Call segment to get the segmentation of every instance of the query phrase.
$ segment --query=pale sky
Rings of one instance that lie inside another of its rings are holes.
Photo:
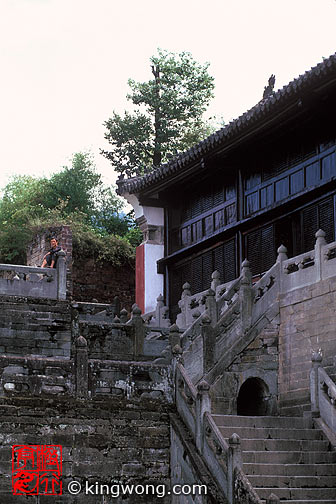
[[[260,100],[269,75],[276,74],[276,90],[336,51],[336,0],[172,0],[165,2],[149,0],[0,0],[0,187],[4,186],[12,174],[48,175],[68,163],[73,153],[90,149],[94,155],[98,171],[104,175],[106,182],[113,182],[116,177],[109,162],[99,154],[99,148],[109,149],[104,137],[103,122],[109,118],[114,109],[121,114],[126,106],[127,81],[129,77],[141,81],[151,79],[149,59],[158,47],[174,52],[189,51],[198,62],[210,62],[209,72],[215,77],[215,96],[208,114],[222,115],[226,122],[238,116]]]

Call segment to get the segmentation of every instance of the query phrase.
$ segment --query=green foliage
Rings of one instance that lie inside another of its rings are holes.
[[[73,234],[74,257],[93,257],[100,261],[117,265],[133,256],[134,248],[137,244],[137,232],[134,220],[122,213],[124,203],[111,188],[104,186],[89,154],[78,153],[74,155],[70,168],[64,167],[62,171],[54,175],[50,179],[27,176],[14,176],[5,188],[0,204],[0,262],[19,264],[26,264],[26,248],[36,232],[52,227],[67,224],[71,226]]]
[[[96,202],[95,200],[97,187],[100,188],[102,184],[101,177],[95,170],[92,158],[90,154],[80,152],[73,155],[71,167],[63,167],[62,171],[53,175],[49,182],[49,198],[48,203],[51,208],[55,207],[59,201],[67,202],[63,209],[63,213],[68,215],[77,210],[86,214],[89,218],[95,210]]]
[[[128,83],[132,91],[126,98],[142,110],[136,110],[133,114],[125,112],[123,117],[114,112],[111,118],[104,123],[107,129],[105,137],[112,146],[112,151],[102,151],[103,155],[110,160],[115,170],[128,176],[141,175],[166,161],[173,155],[190,147],[209,133],[209,124],[204,123],[202,116],[213,96],[214,80],[208,73],[209,63],[202,65],[196,62],[188,52],[176,54],[158,49],[158,56],[153,56],[150,60],[153,78],[147,82],[140,83],[130,79]]]

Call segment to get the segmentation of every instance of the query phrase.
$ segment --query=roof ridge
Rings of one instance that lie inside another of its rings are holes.
[[[251,122],[257,120],[271,110],[275,105],[280,103],[286,97],[301,90],[305,85],[309,85],[315,78],[319,79],[321,75],[327,73],[329,69],[336,68],[336,53],[334,53],[305,72],[292,80],[281,88],[274,92],[268,97],[262,99],[252,107],[232,121],[185,151],[179,153],[167,162],[162,164],[151,172],[139,177],[118,180],[118,192],[122,193],[127,192],[132,192],[142,188],[165,177],[181,168],[188,162],[202,157],[209,149],[214,147],[221,142],[227,137],[244,127],[248,126]]]

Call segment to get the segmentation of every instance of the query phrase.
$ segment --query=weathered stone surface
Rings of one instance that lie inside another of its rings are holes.
[[[291,292],[280,297],[280,316],[281,320],[279,336],[279,400],[280,412],[285,415],[301,415],[305,411],[309,411],[310,407],[309,374],[311,367],[311,358],[312,352],[321,349],[323,357],[323,365],[331,376],[335,374],[336,369],[333,357],[336,353],[336,343],[335,334],[336,316],[335,303],[336,287],[334,279],[329,279]]]

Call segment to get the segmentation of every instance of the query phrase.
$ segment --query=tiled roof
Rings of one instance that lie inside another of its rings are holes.
[[[336,53],[335,53],[298,77],[266,99],[261,100],[252,108],[224,127],[184,152],[179,154],[167,163],[163,164],[152,172],[140,177],[118,180],[118,192],[121,194],[127,192],[131,193],[138,192],[167,178],[190,164],[194,162],[200,161],[202,157],[213,150],[218,147],[223,147],[251,126],[262,120],[272,116],[273,113],[295,98],[300,98],[301,93],[313,86],[322,82],[332,75],[336,78]]]

